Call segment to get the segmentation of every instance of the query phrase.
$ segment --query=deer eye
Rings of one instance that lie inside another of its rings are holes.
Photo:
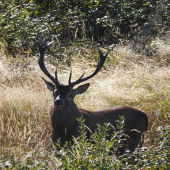
[[[71,92],[69,95],[68,93],[68,97],[71,98],[72,96]]]
[[[56,89],[53,93],[54,96],[58,96],[59,94],[59,93]]]

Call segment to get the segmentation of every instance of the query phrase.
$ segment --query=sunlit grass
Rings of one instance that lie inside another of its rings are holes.
[[[0,163],[2,167],[9,162],[9,167],[15,164],[35,164],[40,162],[52,169],[56,169],[58,161],[53,155],[54,147],[51,141],[51,125],[49,113],[50,107],[52,103],[52,95],[45,87],[41,78],[44,74],[40,71],[36,57],[23,62],[18,61],[19,65],[13,65],[15,59],[0,58],[0,75],[1,73],[0,85],[0,155],[2,159]],[[161,66],[153,59],[149,59],[143,58],[137,55],[127,47],[117,47],[117,49],[110,51],[109,56],[104,67],[101,72],[90,80],[89,81],[91,84],[86,93],[77,96],[75,99],[76,104],[81,108],[92,110],[97,110],[102,109],[116,105],[126,105],[135,107],[146,112],[149,118],[149,129],[156,129],[157,126],[165,125],[170,123],[170,118],[169,114],[170,110],[170,86],[169,82],[170,78],[170,67],[166,64]],[[72,61],[73,73],[73,80],[79,77],[84,69],[86,70],[88,74],[93,71],[96,59],[88,59],[86,60],[75,54],[75,55]],[[68,82],[69,72],[70,67],[60,66],[59,75],[59,80],[65,84]],[[51,65],[46,60],[47,66],[52,74],[54,72],[55,67]],[[145,145],[150,145],[153,143],[148,140]]]

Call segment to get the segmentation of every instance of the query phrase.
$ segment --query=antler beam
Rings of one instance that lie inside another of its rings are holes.
[[[95,71],[90,75],[86,77],[83,78],[83,77],[85,73],[84,71],[83,73],[80,77],[80,78],[73,82],[71,82],[72,71],[70,71],[69,84],[69,85],[73,87],[74,86],[87,80],[91,78],[97,74],[101,69],[104,63],[109,52],[109,49],[108,49],[106,54],[104,56],[100,50],[99,48],[99,55],[98,64]]]
[[[49,43],[48,44],[43,41],[41,41],[41,36],[38,41],[39,51],[40,52],[39,59],[38,58],[39,65],[41,69],[47,76],[47,77],[51,79],[52,81],[56,86],[57,87],[60,85],[57,77],[57,67],[55,73],[55,78],[49,73],[44,64],[44,53],[48,46],[49,46],[55,41],[53,41]]]

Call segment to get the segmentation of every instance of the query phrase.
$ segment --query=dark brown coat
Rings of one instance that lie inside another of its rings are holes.
[[[116,127],[116,120],[119,120],[119,116],[125,116],[125,134],[127,134],[126,141],[124,143],[126,147],[132,151],[138,146],[142,146],[143,140],[143,133],[147,131],[148,122],[148,118],[146,113],[134,108],[126,106],[117,106],[94,112],[81,109],[78,109],[74,102],[74,98],[77,94],[81,94],[85,92],[88,88],[90,84],[89,83],[82,85],[75,89],[73,89],[74,86],[85,81],[86,81],[94,76],[99,72],[103,65],[108,54],[109,50],[107,52],[104,56],[99,49],[99,57],[98,64],[95,71],[87,77],[84,77],[84,74],[74,82],[71,82],[71,77],[72,73],[71,71],[68,83],[69,85],[65,86],[60,84],[57,77],[57,68],[55,72],[55,77],[52,76],[47,70],[44,64],[44,53],[47,47],[53,43],[45,44],[40,38],[38,42],[40,52],[39,61],[39,65],[42,71],[50,78],[53,83],[47,81],[43,78],[44,81],[48,89],[53,92],[54,102],[53,106],[51,110],[51,119],[53,130],[52,135],[52,139],[55,144],[59,138],[62,145],[67,141],[71,141],[73,137],[77,137],[80,135],[78,129],[79,129],[79,125],[76,119],[83,115],[84,120],[87,127],[87,135],[90,139],[90,131],[94,132],[97,127],[97,124],[103,124],[104,122],[109,123],[115,127]],[[110,137],[114,130],[110,130]]]

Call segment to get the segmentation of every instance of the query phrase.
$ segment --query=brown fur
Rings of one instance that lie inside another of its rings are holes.
[[[124,143],[126,147],[127,148],[132,151],[139,146],[140,147],[142,146],[143,142],[143,137],[144,137],[143,133],[147,131],[148,123],[148,119],[147,115],[143,112],[134,108],[125,106],[118,106],[98,111],[94,112],[89,111],[81,109],[78,109],[74,102],[75,101],[71,101],[74,103],[70,104],[72,108],[66,108],[70,110],[69,111],[63,110],[65,112],[60,113],[59,109],[53,107],[51,111],[51,119],[53,128],[52,137],[53,142],[56,143],[59,138],[61,142],[61,144],[63,144],[67,141],[71,141],[73,137],[77,137],[80,135],[79,130],[79,125],[76,119],[81,116],[85,119],[85,123],[88,128],[87,129],[87,137],[90,138],[91,131],[94,132],[97,127],[97,124],[103,124],[104,122],[109,123],[115,127],[116,127],[116,120],[119,120],[119,116],[124,116],[125,118],[125,131],[124,133],[128,136],[126,140]],[[113,132],[113,128],[109,131],[110,137]],[[124,147],[120,154],[123,154],[125,150],[125,148]]]
[[[87,125],[87,135],[90,139],[90,131],[94,132],[97,127],[97,124],[103,124],[104,122],[109,123],[116,128],[116,120],[119,120],[119,116],[125,116],[125,135],[127,133],[126,142],[124,142],[124,146],[132,151],[137,147],[142,145],[143,137],[143,133],[147,131],[148,119],[147,115],[143,112],[134,108],[125,106],[117,106],[94,112],[89,111],[77,108],[76,104],[74,102],[74,98],[77,94],[81,94],[86,91],[90,84],[88,83],[80,86],[76,89],[73,89],[74,86],[87,80],[94,76],[99,72],[102,67],[109,52],[109,48],[105,56],[99,49],[99,60],[96,69],[93,73],[86,77],[84,77],[84,72],[81,77],[74,82],[71,82],[71,78],[72,72],[70,72],[69,85],[65,86],[60,84],[57,77],[57,68],[55,74],[55,78],[48,72],[44,64],[44,53],[47,47],[53,43],[45,44],[44,40],[41,43],[41,37],[38,42],[40,52],[39,61],[39,65],[42,71],[51,79],[53,83],[48,82],[43,78],[44,81],[48,89],[53,92],[54,104],[51,110],[51,119],[53,130],[52,135],[52,139],[55,145],[59,138],[62,145],[67,141],[72,141],[73,136],[77,138],[80,134],[79,129],[79,125],[76,119],[82,116],[85,120],[85,124]],[[113,130],[109,130],[110,137],[113,132]],[[124,150],[120,153],[124,153]]]

